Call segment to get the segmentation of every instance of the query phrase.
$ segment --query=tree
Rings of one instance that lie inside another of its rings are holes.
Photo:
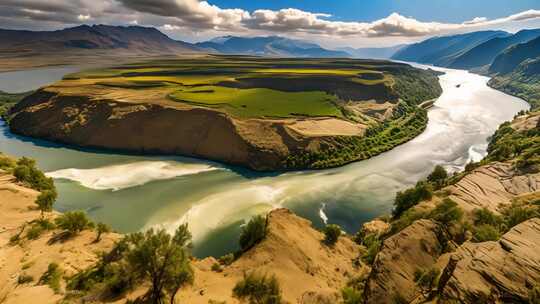
[[[84,212],[80,211],[71,211],[65,213],[56,219],[55,222],[58,228],[62,229],[69,233],[69,235],[75,235],[84,230],[85,229],[93,227],[93,223],[89,220]]]
[[[341,234],[341,229],[338,225],[334,224],[328,224],[330,225],[326,225],[323,232],[324,232],[325,236],[324,242],[329,245],[332,245],[336,243],[338,239]]]
[[[242,229],[239,241],[240,246],[242,251],[245,252],[258,243],[263,240],[266,235],[267,229],[267,224],[266,217],[260,216],[262,215],[257,215],[250,220],[247,225],[245,225]]]
[[[37,203],[38,208],[41,212],[41,217],[43,217],[44,212],[50,212],[57,197],[57,194],[55,190],[43,190],[37,198],[35,202],[36,205]]]
[[[420,181],[412,188],[407,189],[402,192],[398,192],[395,197],[393,214],[394,218],[398,218],[402,213],[415,205],[421,201],[431,199],[432,195],[433,187],[428,183],[424,181]]]
[[[445,184],[446,179],[448,178],[448,174],[445,169],[442,166],[438,165],[434,168],[433,172],[428,175],[427,180],[427,181],[431,183],[436,187],[434,188],[438,189],[442,188]]]
[[[233,290],[233,295],[238,298],[243,299],[247,298],[250,304],[278,304],[282,303],[281,298],[281,292],[279,284],[275,276],[260,275],[254,272],[248,274],[244,274],[244,278],[236,284]]]
[[[106,224],[100,222],[100,223],[97,224],[96,229],[96,233],[97,233],[95,241],[96,243],[100,241],[101,240],[101,236],[103,233],[107,233],[111,232],[111,227]]]
[[[190,245],[191,235],[188,230],[187,224],[179,226],[172,238],[165,230],[160,230],[156,231],[151,229],[143,233],[135,233],[127,236],[127,241],[130,247],[126,256],[128,264],[134,275],[140,279],[149,278],[151,282],[151,286],[145,297],[150,303],[159,304],[164,303],[165,291],[170,295],[170,303],[174,303],[175,296],[180,287],[193,281],[194,274],[189,261],[189,254],[186,248]]]

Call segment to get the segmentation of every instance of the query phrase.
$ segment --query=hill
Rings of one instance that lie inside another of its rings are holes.
[[[276,36],[260,37],[246,37],[227,36],[215,38],[209,41],[194,44],[199,48],[224,54],[236,54],[264,56],[283,57],[316,57],[320,58],[339,57],[351,57],[347,52],[339,51],[327,50],[314,43],[313,43]]]
[[[53,65],[100,65],[131,61],[136,57],[193,54],[201,50],[189,43],[173,40],[155,28],[138,26],[81,25],[76,27],[53,31],[36,31],[0,29],[0,71],[18,70],[28,68],[35,68]]]
[[[153,27],[131,26],[85,25],[53,31],[38,31],[12,30],[0,29],[0,52],[20,51],[25,53],[32,52],[60,52],[66,50],[75,50],[79,49],[94,50],[128,50],[133,52],[150,53],[166,53],[191,52],[198,50],[189,43],[173,40]]]
[[[353,48],[349,47],[339,48],[339,50],[344,51],[350,54],[352,58],[360,58],[383,59],[388,59],[392,57],[396,52],[406,47],[408,45],[401,44],[394,46],[389,47],[359,48]]]
[[[513,45],[526,42],[540,36],[540,29],[535,29],[531,30],[522,30],[513,35],[505,37],[497,37],[480,44],[454,59],[452,63],[449,66],[450,68],[467,69],[491,64],[498,55],[507,48]]]
[[[511,34],[503,31],[480,31],[471,33],[431,38],[421,42],[410,45],[400,50],[390,58],[397,60],[416,62],[436,65],[437,66],[448,66],[458,57],[477,46],[491,39],[499,37],[507,37]]]
[[[86,71],[66,76],[62,81],[37,91],[12,107],[8,119],[12,132],[83,146],[125,150],[136,152],[174,154],[199,157],[266,171],[334,167],[379,154],[411,139],[423,131],[427,122],[427,112],[420,106],[422,102],[436,98],[442,93],[436,73],[430,70],[417,69],[405,64],[377,60],[270,58],[233,55],[226,55],[146,61]]]
[[[494,77],[487,83],[492,87],[512,95],[522,98],[531,104],[532,109],[538,109],[540,106],[540,37],[525,43],[519,44],[509,48],[498,56],[490,67],[489,70]]]
[[[511,72],[515,69],[524,61],[528,59],[533,59],[540,56],[540,37],[539,37],[526,43],[519,44],[512,47],[506,50],[497,56],[489,68],[489,72],[494,73],[498,73],[502,74]]]

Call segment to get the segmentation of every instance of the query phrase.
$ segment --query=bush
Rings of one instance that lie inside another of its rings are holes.
[[[233,263],[235,259],[235,258],[234,254],[230,253],[225,255],[224,255],[219,258],[218,260],[221,265],[229,265]]]
[[[239,241],[239,243],[242,253],[248,250],[261,241],[265,238],[267,231],[267,222],[265,217],[259,215],[252,218],[242,229]]]
[[[415,278],[414,279],[417,285],[418,286],[422,289],[429,291],[433,289],[437,283],[438,275],[439,277],[440,272],[437,268],[432,268],[428,270],[423,270],[417,269],[414,274]]]
[[[84,230],[93,227],[93,223],[89,220],[84,212],[80,211],[72,211],[62,214],[60,217],[56,218],[55,222],[58,228],[63,229],[71,235],[75,235]]]
[[[516,204],[512,204],[511,206],[507,208],[502,211],[504,218],[507,230],[508,230],[517,225],[531,218],[540,216],[539,212],[536,208],[532,208],[528,206],[524,206]]]
[[[101,240],[101,236],[103,233],[107,233],[111,232],[111,227],[106,224],[99,222],[96,226],[96,237],[95,242],[99,242]]]
[[[503,218],[502,217],[495,214],[491,211],[485,207],[481,209],[475,209],[473,212],[474,224],[477,225],[483,225],[485,224],[497,227],[502,224],[503,220]]]
[[[473,234],[473,241],[476,242],[492,241],[496,241],[500,238],[501,234],[498,228],[495,227],[489,224],[481,224],[481,225],[474,227],[472,232]]]
[[[34,280],[33,277],[27,274],[21,274],[17,279],[17,284],[22,285],[22,284],[26,284],[32,282]]]
[[[341,229],[338,225],[332,224],[328,224],[330,225],[326,225],[323,231],[325,236],[324,242],[328,245],[334,245],[337,241],[339,237],[341,234]]]
[[[278,304],[282,303],[280,286],[275,276],[259,275],[254,272],[248,274],[244,274],[244,278],[236,284],[233,290],[233,295],[240,299],[247,299],[250,304]]]
[[[35,167],[35,161],[25,157],[23,157],[17,161],[17,166],[13,169],[13,174],[19,182],[23,182],[32,188],[38,191],[49,190],[55,190],[53,179],[45,176],[44,173]]]
[[[445,225],[449,225],[460,221],[463,216],[463,211],[459,208],[455,202],[448,198],[445,198],[442,202],[438,204],[434,210],[430,213],[429,217]]]
[[[41,277],[38,283],[39,284],[44,284],[49,285],[49,286],[55,293],[59,293],[60,291],[60,280],[62,276],[62,272],[58,264],[56,263],[50,263],[47,270]]]
[[[362,257],[362,260],[366,263],[371,265],[374,261],[376,257],[376,256],[380,250],[382,245],[382,240],[380,240],[379,236],[375,234],[371,234],[364,238],[363,243],[366,246],[367,250]]]
[[[402,192],[398,192],[395,197],[393,214],[394,218],[398,218],[401,214],[421,201],[431,199],[432,197],[433,187],[428,183],[420,181],[414,187],[406,190]]]
[[[215,272],[222,272],[223,270],[219,263],[215,263],[211,266],[211,270]]]
[[[164,295],[168,294],[170,298],[170,303],[174,303],[175,297],[179,289],[183,286],[193,282],[194,276],[190,263],[190,256],[187,249],[191,244],[191,234],[188,229],[187,223],[178,227],[173,237],[164,230],[155,231],[151,229],[143,233],[135,233],[127,236],[126,241],[128,248],[126,254],[126,262],[134,277],[140,279],[148,279],[152,283],[145,297],[152,303],[162,303]]]
[[[532,304],[540,304],[540,285],[536,286],[534,286],[529,292],[529,303]]]
[[[52,189],[53,190],[43,190],[37,198],[35,202],[36,205],[37,203],[38,208],[41,212],[41,216],[43,216],[43,213],[52,211],[52,208],[57,196],[56,190]]]
[[[359,290],[355,289],[351,287],[343,287],[341,291],[342,298],[343,300],[343,304],[361,304],[363,303],[363,299],[362,292]]]
[[[35,221],[31,224],[30,228],[26,233],[26,235],[27,239],[32,240],[39,238],[44,231],[46,231],[54,229],[55,227],[54,223],[53,223],[46,219],[40,219]]]
[[[448,178],[448,174],[445,169],[442,166],[438,165],[434,168],[433,172],[428,175],[427,180],[429,182],[436,188],[434,189],[439,189],[445,186],[446,180]]]

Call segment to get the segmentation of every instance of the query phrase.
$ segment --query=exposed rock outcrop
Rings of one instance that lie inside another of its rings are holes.
[[[442,291],[442,299],[446,300],[451,299],[466,303],[527,303],[530,289],[540,284],[540,218],[533,218],[514,227],[497,242],[466,243],[457,250],[453,255],[458,261],[457,265],[450,279]]]
[[[231,291],[237,281],[241,279],[245,272],[254,271],[276,275],[283,291],[284,299],[292,303],[334,303],[339,296],[339,291],[350,278],[366,270],[354,266],[353,261],[357,258],[361,247],[346,237],[341,237],[335,245],[330,247],[323,243],[324,235],[320,232],[311,227],[311,223],[307,220],[297,216],[287,209],[279,209],[271,212],[268,220],[269,228],[267,237],[259,244],[244,254],[229,266],[225,266],[222,273],[211,272],[209,266],[214,262],[208,259],[195,263],[196,271],[196,280],[191,291],[180,293],[181,300],[186,303],[197,303],[206,304],[210,299],[235,303],[231,296]],[[203,295],[198,291],[204,290]]]
[[[512,164],[508,163],[492,163],[478,168],[472,171],[455,184],[446,188],[450,193],[450,198],[460,205],[460,207],[467,211],[471,211],[476,208],[484,208],[497,212],[501,206],[509,204],[511,199],[515,196],[540,190],[540,173],[521,173],[516,170]]]
[[[414,275],[417,270],[425,270],[434,266],[442,251],[443,245],[439,240],[439,237],[442,232],[438,224],[430,220],[418,220],[408,227],[384,241],[381,250],[378,254],[373,265],[372,270],[367,283],[365,292],[366,296],[366,303],[393,303],[397,297],[411,302],[418,294],[414,279]]]

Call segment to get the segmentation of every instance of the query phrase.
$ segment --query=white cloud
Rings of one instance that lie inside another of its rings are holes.
[[[517,22],[529,22],[540,18],[540,10],[529,10],[505,17],[490,20],[484,17],[477,17],[471,20],[459,23],[427,22],[393,13],[386,17],[372,22],[350,21],[346,22],[333,20],[331,15],[323,12],[309,12],[294,8],[276,10],[260,9],[251,12],[237,8],[221,8],[206,1],[194,0],[0,0],[0,18],[5,26],[22,26],[31,24],[31,28],[36,29],[43,27],[55,28],[74,25],[91,21],[96,23],[113,24],[139,24],[157,27],[174,35],[189,35],[193,37],[200,37],[208,35],[235,34],[249,35],[276,34],[317,38],[321,39],[352,38],[359,40],[367,38],[377,40],[385,37],[392,40],[415,39],[426,36],[483,29],[493,29],[506,27]],[[34,22],[22,22],[29,19]]]
[[[91,19],[91,16],[89,15],[85,15],[79,14],[77,18],[78,20],[82,21],[86,21]]]

